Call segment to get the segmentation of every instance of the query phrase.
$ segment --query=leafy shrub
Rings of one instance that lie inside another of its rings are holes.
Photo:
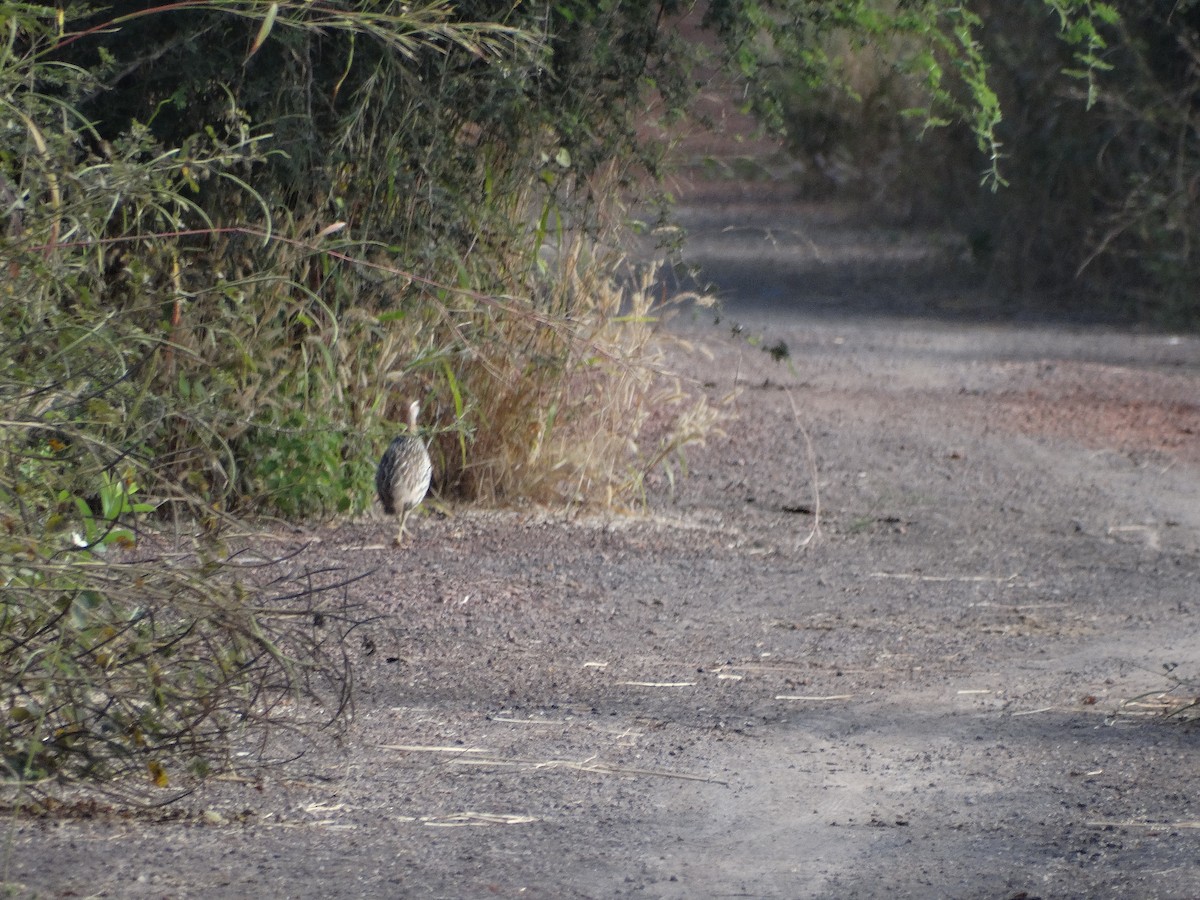
[[[555,480],[560,461],[527,443],[531,419],[569,420],[574,384],[623,377],[643,325],[602,310],[592,297],[617,295],[615,266],[581,246],[601,247],[626,227],[612,201],[638,169],[656,165],[636,137],[637,99],[651,82],[667,93],[680,90],[673,66],[652,64],[660,7],[644,2],[560,2],[545,10],[494,3],[431,3],[401,14],[365,7],[330,23],[322,10],[258,3],[85,12],[80,31],[61,39],[52,25],[30,18],[42,39],[12,78],[14,102],[40,98],[13,128],[14,146],[27,145],[61,107],[71,124],[57,145],[9,161],[9,179],[30,198],[56,196],[50,172],[37,184],[42,157],[68,173],[88,172],[95,183],[72,179],[70,200],[34,209],[46,221],[37,239],[30,220],[9,250],[14,265],[36,282],[48,240],[55,263],[76,266],[94,303],[113,313],[95,336],[112,342],[141,378],[138,409],[113,407],[114,424],[148,414],[133,444],[114,434],[117,453],[136,445],[173,489],[173,501],[200,500],[204,511],[266,512],[290,517],[359,512],[371,502],[369,469],[397,411],[418,396],[434,431],[446,434],[441,487],[466,496],[512,497]],[[578,345],[600,333],[622,364],[609,370]],[[621,440],[591,463],[602,470],[638,464]],[[66,208],[86,215],[69,247],[55,243]],[[563,497],[607,500],[614,478],[592,495],[587,475]],[[42,304],[67,303],[81,289],[63,281],[64,291]],[[246,18],[259,23],[247,53]],[[513,378],[539,385],[513,391]]]

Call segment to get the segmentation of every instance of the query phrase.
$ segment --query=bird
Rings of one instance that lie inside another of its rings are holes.
[[[386,514],[399,516],[399,527],[395,540],[397,546],[402,545],[408,516],[423,500],[429,488],[432,472],[432,466],[426,445],[417,432],[418,401],[411,401],[408,410],[408,426],[406,432],[392,440],[379,462],[376,473],[376,491]]]

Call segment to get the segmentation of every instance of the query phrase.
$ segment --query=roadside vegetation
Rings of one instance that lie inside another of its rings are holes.
[[[1200,2],[1045,3],[1038,0],[971,4],[957,13],[969,27],[971,49],[960,55],[961,80],[943,83],[950,104],[972,101],[972,88],[985,76],[985,99],[966,114],[975,128],[940,127],[954,116],[904,113],[925,107],[929,93],[911,74],[924,49],[911,33],[892,30],[865,45],[851,28],[828,36],[818,54],[836,58],[839,78],[809,79],[796,67],[783,67],[764,78],[762,98],[785,130],[790,148],[807,166],[796,187],[802,196],[854,198],[903,222],[945,226],[964,234],[972,258],[996,288],[1009,290],[1031,302],[1157,327],[1194,328],[1200,325],[1200,286],[1195,251],[1200,225],[1195,199],[1199,173],[1197,103],[1200,81]]]
[[[4,698],[0,774],[21,791],[140,772],[159,786],[224,765],[231,748],[266,725],[334,727],[351,704],[345,640],[366,613],[339,605],[341,573],[308,573],[297,560],[256,560],[239,553],[234,526],[250,518],[321,519],[368,509],[374,461],[408,399],[421,401],[442,496],[494,503],[609,504],[638,497],[644,474],[705,435],[713,412],[662,369],[657,324],[666,311],[656,271],[627,262],[628,237],[653,228],[669,198],[657,187],[664,149],[639,137],[651,99],[666,121],[687,114],[700,47],[683,45],[671,24],[684,5],[646,0],[540,3],[293,4],[260,0],[196,0],[184,4],[44,7],[0,3],[0,501],[0,685]],[[923,126],[961,120],[992,184],[1007,176],[981,21],[959,5],[725,1],[706,8],[715,45],[768,124],[786,126],[797,85],[846,84],[831,41],[895,50]],[[1048,2],[1063,18],[1040,26],[1085,95],[1104,72],[1102,33],[1118,28],[1107,4]]]

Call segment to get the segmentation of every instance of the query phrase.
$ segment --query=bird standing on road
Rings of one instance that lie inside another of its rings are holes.
[[[396,545],[402,545],[405,532],[405,527],[408,516],[424,499],[431,481],[432,467],[426,445],[417,432],[418,401],[412,401],[409,407],[407,432],[395,438],[384,453],[379,463],[376,474],[376,490],[383,508],[388,515],[399,515],[399,527],[395,540]]]

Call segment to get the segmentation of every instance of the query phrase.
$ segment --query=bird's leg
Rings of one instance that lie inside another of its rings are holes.
[[[407,518],[410,511],[409,507],[406,505],[401,508],[399,519],[399,527],[395,539],[396,546],[402,546],[406,529],[405,527]]]

